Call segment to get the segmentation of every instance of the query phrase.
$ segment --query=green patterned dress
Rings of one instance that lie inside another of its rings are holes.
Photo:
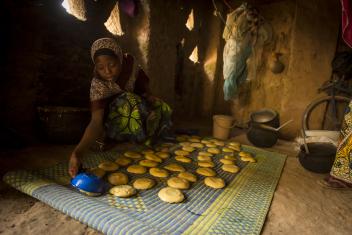
[[[119,77],[112,81],[105,80],[97,77],[92,79],[90,93],[90,98],[92,111],[99,109],[104,109],[105,113],[104,123],[106,136],[110,139],[118,141],[132,141],[149,144],[167,132],[171,126],[171,116],[172,110],[166,103],[159,99],[147,99],[149,79],[141,68],[135,62],[134,58],[126,54],[124,57],[123,67]]]
[[[131,92],[123,92],[111,101],[109,105],[109,110],[105,121],[106,133],[109,138],[120,141],[127,140],[138,141],[136,142],[150,141],[159,137],[166,133],[169,129],[171,125],[171,108],[164,102],[160,100],[156,100],[152,102],[146,101],[148,100]]]

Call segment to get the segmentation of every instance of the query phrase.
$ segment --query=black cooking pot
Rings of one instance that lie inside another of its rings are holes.
[[[276,144],[279,136],[279,131],[274,129],[280,127],[279,115],[276,111],[269,109],[261,109],[261,110],[251,113],[250,117],[249,128],[247,132],[247,137],[250,142],[254,145],[258,147],[271,147]]]
[[[300,151],[299,156],[298,154],[300,164],[306,169],[313,172],[318,173],[329,173],[334,162],[335,157],[337,148],[333,145],[329,143],[307,143],[307,146],[309,150],[309,153],[307,153],[303,145],[300,147]]]

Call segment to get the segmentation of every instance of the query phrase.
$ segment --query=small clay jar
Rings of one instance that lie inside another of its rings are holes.
[[[279,57],[283,54],[279,53],[273,53],[273,58],[269,66],[271,71],[275,74],[281,73],[284,70],[285,66],[280,60]]]

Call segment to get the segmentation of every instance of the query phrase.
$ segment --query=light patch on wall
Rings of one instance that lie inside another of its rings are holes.
[[[194,18],[193,9],[192,9],[190,14],[189,15],[186,23],[186,27],[191,31],[194,27]]]
[[[195,63],[199,63],[198,51],[198,47],[196,46],[193,50],[190,56],[189,57],[190,60]]]
[[[124,33],[121,27],[119,11],[118,4],[117,2],[116,4],[110,15],[110,16],[106,22],[104,24],[108,31],[115,35],[120,36],[122,36]]]
[[[86,21],[87,20],[85,14],[86,13],[84,0],[64,0],[61,5],[65,8],[66,12],[74,16],[78,19],[82,21]]]
[[[206,60],[204,64],[204,71],[206,75],[207,80],[212,83],[214,82],[216,70],[217,56],[217,54],[215,50]]]

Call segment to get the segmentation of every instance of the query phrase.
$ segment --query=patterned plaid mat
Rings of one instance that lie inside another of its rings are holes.
[[[4,177],[4,181],[21,191],[44,202],[70,216],[106,234],[253,234],[260,234],[267,213],[277,184],[286,159],[285,155],[243,145],[242,149],[253,154],[258,162],[246,164],[237,159],[236,164],[242,168],[240,172],[236,174],[227,173],[221,170],[221,164],[219,160],[222,154],[217,155],[214,161],[216,165],[215,169],[219,176],[225,180],[227,186],[223,189],[213,189],[205,186],[202,180],[203,176],[198,176],[198,181],[188,190],[183,190],[186,197],[185,202],[177,204],[168,204],[160,200],[157,195],[159,190],[166,185],[165,180],[156,179],[158,183],[152,190],[140,191],[136,197],[123,199],[108,194],[100,197],[88,197],[79,193],[69,186],[70,179],[67,173],[67,163],[62,163],[49,168],[27,171],[8,172]],[[115,160],[119,154],[115,149],[108,152],[91,154],[83,160],[85,167],[96,167],[99,163],[109,160]],[[128,173],[123,169],[121,171],[128,174],[131,182],[136,178],[145,177],[154,178],[148,174],[138,176]],[[196,165],[177,162],[185,167],[189,172],[195,172]],[[162,166],[176,161],[171,157],[160,165]],[[192,158],[196,158],[196,152],[193,152]],[[179,148],[176,144],[173,149]]]

